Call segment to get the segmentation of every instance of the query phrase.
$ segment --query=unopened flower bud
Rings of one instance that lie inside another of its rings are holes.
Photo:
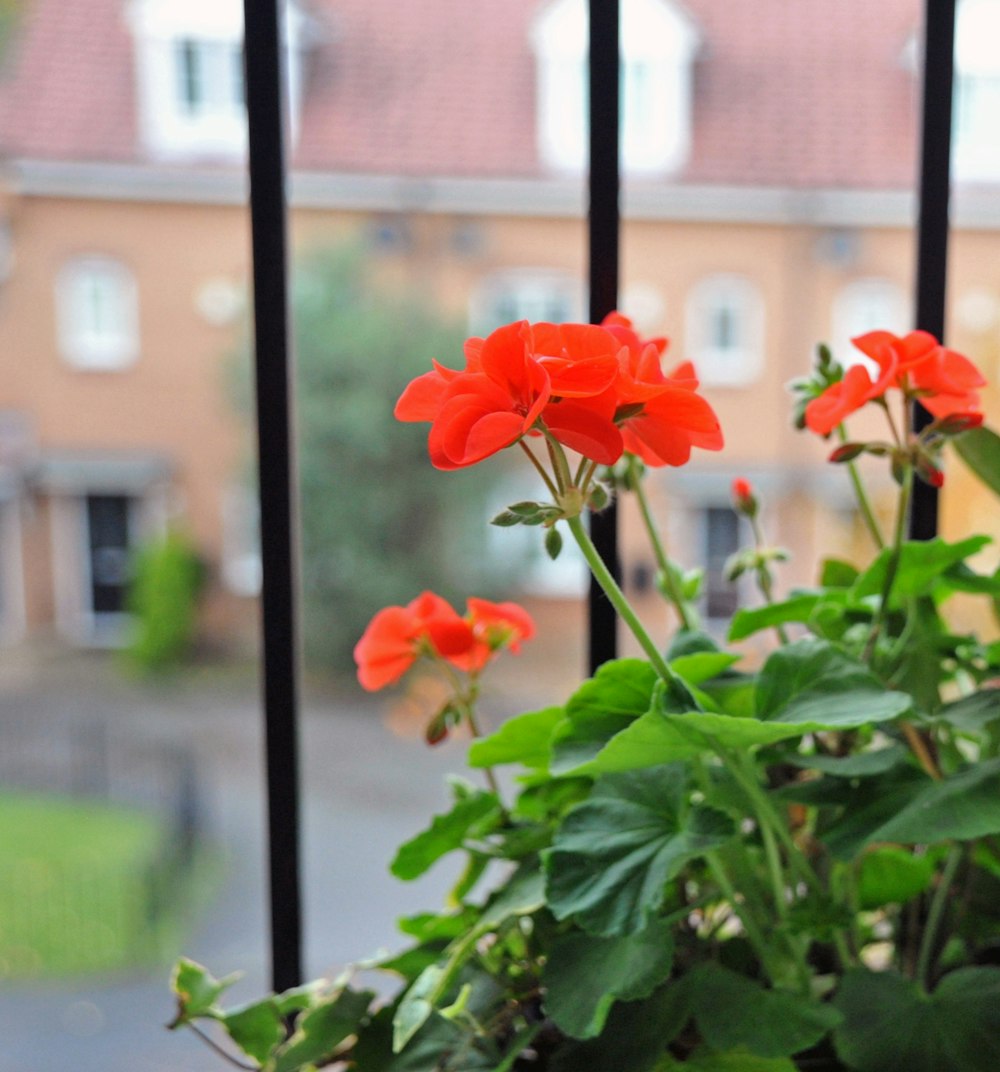
[[[758,503],[751,484],[744,478],[735,478],[732,483],[732,489],[733,508],[737,513],[752,519],[757,514]]]

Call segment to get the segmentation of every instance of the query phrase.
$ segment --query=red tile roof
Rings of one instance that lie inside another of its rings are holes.
[[[917,79],[903,57],[919,26],[918,0],[684,0],[684,6],[700,29],[702,45],[694,66],[693,149],[678,182],[805,187],[900,188],[913,184]],[[543,5],[536,0],[314,0],[309,6],[327,32],[310,53],[296,166],[311,170],[410,175],[536,177],[544,174],[535,145],[536,75],[528,28]],[[137,131],[131,34],[126,23],[124,0],[31,0],[0,103],[0,150],[5,156],[74,161],[143,162]]]

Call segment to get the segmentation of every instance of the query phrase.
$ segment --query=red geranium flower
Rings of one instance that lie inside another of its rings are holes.
[[[878,365],[879,374],[875,382],[863,366],[853,366],[847,370],[842,381],[829,387],[806,406],[805,419],[807,427],[821,435],[828,435],[848,416],[872,400],[883,397],[889,388],[896,388],[910,398],[917,398],[936,418],[966,413],[974,417],[981,403],[976,389],[987,382],[972,363],[961,354],[941,346],[932,334],[917,330],[901,337],[885,331],[874,331],[852,339],[853,345]]]
[[[496,603],[477,598],[469,598],[467,619],[475,638],[475,644],[472,649],[450,660],[455,666],[468,671],[480,671],[498,651],[508,647],[514,653],[519,652],[521,642],[532,639],[535,634],[535,625],[527,611],[518,604],[511,602]]]
[[[445,600],[431,592],[424,592],[406,606],[389,606],[378,612],[373,618],[355,647],[354,654],[360,685],[371,692],[399,680],[422,654],[435,654],[453,662],[469,652],[477,642],[472,627]]]
[[[881,377],[877,384],[873,384],[867,369],[861,365],[854,365],[847,369],[842,380],[831,385],[820,395],[808,403],[805,412],[805,423],[810,430],[820,435],[827,436],[851,414],[879,395],[878,385],[883,381]]]

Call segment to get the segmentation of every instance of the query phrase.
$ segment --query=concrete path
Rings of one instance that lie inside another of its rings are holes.
[[[383,704],[331,699],[308,701],[303,721],[304,867],[307,972],[311,977],[330,973],[385,946],[400,947],[393,920],[402,913],[438,907],[454,871],[444,862],[420,883],[402,885],[388,874],[387,865],[397,844],[423,827],[431,813],[446,806],[445,773],[462,770],[464,745],[456,743],[431,750],[418,739],[405,739],[386,727]],[[194,676],[171,688],[153,689],[122,680],[103,660],[83,659],[68,668],[34,667],[0,671],[0,734],[5,713],[44,721],[55,716],[84,719],[103,713],[122,731],[149,739],[181,742],[195,746],[212,831],[227,864],[223,886],[179,950],[222,974],[239,969],[247,974],[231,993],[235,1001],[250,1000],[264,992],[267,974],[261,720],[255,684],[245,676],[229,682]],[[167,1033],[162,1026],[172,1015],[166,967],[126,978],[81,980],[69,985],[0,986],[0,1072],[218,1072],[227,1066],[190,1034]]]

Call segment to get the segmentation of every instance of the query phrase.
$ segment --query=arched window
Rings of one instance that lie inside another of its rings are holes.
[[[74,367],[90,370],[118,370],[130,365],[139,357],[138,290],[132,273],[124,263],[108,256],[88,255],[75,258],[63,267],[56,280],[56,304],[59,347],[62,357]]]
[[[763,301],[755,285],[748,278],[734,274],[717,274],[702,279],[693,287],[686,304],[686,328],[685,353],[694,363],[699,376],[705,384],[724,386],[741,386],[754,382],[763,368],[764,322]]]
[[[997,126],[1000,113],[1000,50],[996,47],[1000,37],[1000,0],[960,0],[957,12],[955,50],[955,91],[953,147],[953,166],[956,179],[977,182],[1000,182],[1000,139]]]
[[[621,41],[622,139],[622,166],[628,174],[664,175],[681,168],[688,158],[691,134],[691,68],[698,43],[698,31],[688,15],[667,0],[623,0]],[[543,11],[533,26],[532,39],[537,61],[537,123],[539,153],[543,163],[554,170],[577,173],[584,168],[586,152],[586,104],[587,8],[585,0],[556,0]]]

